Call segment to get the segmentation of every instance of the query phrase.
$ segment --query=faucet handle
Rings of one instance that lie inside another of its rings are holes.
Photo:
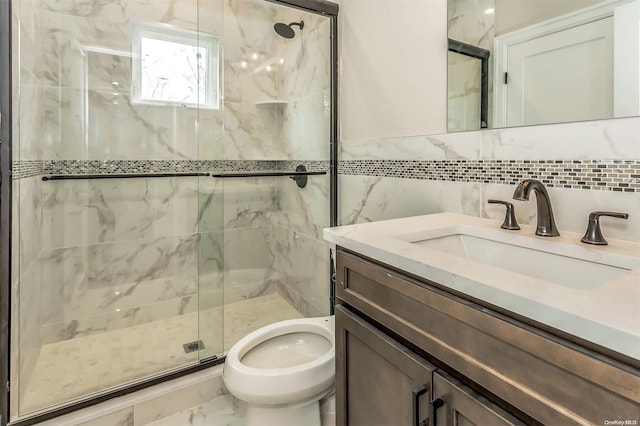
[[[585,234],[581,240],[584,243],[596,245],[608,245],[607,241],[605,240],[601,231],[599,220],[600,216],[607,216],[614,217],[622,219],[627,219],[629,215],[626,213],[611,212],[603,211],[592,212],[589,216],[588,227]]]
[[[488,203],[493,204],[501,204],[506,206],[506,215],[503,223],[501,226],[502,229],[515,230],[520,230],[520,227],[517,222],[515,215],[515,211],[514,207],[512,203],[500,200],[490,199],[489,198]]]

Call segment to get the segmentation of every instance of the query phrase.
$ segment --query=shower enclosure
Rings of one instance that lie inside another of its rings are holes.
[[[10,130],[2,120],[3,236],[11,229],[11,248],[3,247],[2,260],[7,262],[5,294],[11,299],[2,309],[3,322],[10,330],[10,364],[10,420],[21,420],[54,413],[105,395],[118,395],[133,385],[156,383],[220,361],[229,347],[249,332],[277,320],[330,314],[330,249],[322,240],[322,229],[336,222],[336,47],[337,5],[319,0],[266,1],[262,0],[125,0],[121,2],[38,0],[14,0],[1,3],[0,20],[11,12],[11,41],[10,60],[12,94]],[[11,191],[7,191],[7,155],[12,158]],[[11,222],[6,221],[9,202],[12,210]],[[1,101],[8,99],[4,82]]]

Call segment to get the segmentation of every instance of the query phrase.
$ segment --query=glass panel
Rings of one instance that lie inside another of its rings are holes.
[[[77,400],[221,355],[242,336],[264,325],[284,319],[329,314],[329,252],[320,231],[329,224],[329,156],[331,100],[329,18],[257,0],[199,0],[154,1],[126,0],[123,6],[50,0],[13,0],[18,23],[14,61],[18,66],[16,161],[27,171],[16,179],[14,267],[14,384],[12,413],[21,416]],[[287,177],[228,179],[196,177],[60,180],[41,181],[41,175],[66,175],[293,170],[299,165],[328,174],[310,177],[303,189]],[[273,30],[277,22],[290,24],[294,38],[283,38]],[[152,88],[145,91],[141,76],[144,68]],[[149,36],[148,28],[160,28],[161,36]],[[223,69],[227,77],[219,91]],[[164,89],[155,83],[168,80]]]
[[[198,322],[198,332],[201,344],[197,355],[201,361],[223,354],[223,293],[224,289],[223,282],[224,249],[223,238],[223,216],[224,188],[222,183],[210,177],[204,177],[199,179],[198,192],[197,220],[199,231],[198,267],[199,271],[198,294],[198,310],[195,314]],[[217,86],[222,83],[222,63],[217,58],[222,59],[226,53],[223,29],[223,0],[199,0],[200,46],[207,39],[211,40],[210,46],[215,45],[216,56],[214,68],[208,68],[210,73],[220,76],[219,80],[211,79],[210,84],[206,90],[205,97],[214,97],[213,108],[199,108],[199,136],[198,141],[200,158],[209,171],[215,170],[218,161],[224,160],[223,139],[224,112],[221,104],[222,92]]]
[[[221,130],[220,111],[212,108],[217,101],[217,43],[220,26],[205,34],[197,32],[200,11],[209,22],[221,21],[222,1],[167,1],[127,0],[117,5],[96,1],[12,0],[19,19],[19,50],[14,61],[20,72],[19,159],[40,168],[18,181],[20,210],[15,217],[17,242],[13,253],[17,262],[14,315],[14,353],[16,381],[12,412],[21,416],[193,364],[199,363],[199,293],[202,245],[208,235],[201,230],[200,196],[211,187],[212,178],[182,177],[63,180],[41,181],[41,175],[96,174],[173,173],[208,171],[203,159],[211,159],[211,145],[219,145]],[[155,64],[172,63],[165,76],[173,89],[163,91],[158,103],[135,103],[132,89],[135,85],[135,23],[163,28],[163,37],[143,41],[143,51],[155,55]],[[221,202],[207,205],[207,218],[221,216]],[[161,51],[150,52],[147,48],[158,41],[165,41]],[[210,339],[207,343],[218,354],[221,344]],[[220,321],[208,324],[210,330],[223,326]],[[184,40],[185,34],[191,36],[191,45]],[[221,331],[214,334],[221,343]]]
[[[330,63],[330,18],[258,0],[241,0],[224,10],[224,132],[222,137],[224,169],[239,171],[295,170],[301,163],[309,170],[329,170],[331,94]],[[221,224],[222,248],[216,248],[218,254],[224,250],[224,260],[217,269],[224,276],[224,351],[251,331],[277,321],[308,316],[329,315],[329,249],[322,239],[321,230],[330,225],[329,174],[322,176],[309,176],[306,187],[300,188],[288,177],[254,177],[218,179],[224,187],[223,195],[224,213]],[[273,26],[278,23],[288,24],[294,38],[285,38],[277,34]],[[202,311],[201,323],[205,322],[209,311]]]

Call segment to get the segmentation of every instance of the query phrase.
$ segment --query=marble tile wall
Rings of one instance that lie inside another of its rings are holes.
[[[46,156],[50,159],[199,159],[199,136],[210,145],[221,139],[221,114],[219,110],[137,104],[130,100],[132,23],[143,21],[175,25],[181,29],[197,30],[196,3],[190,1],[153,3],[130,1],[125,8],[106,7],[99,10],[75,10],[72,1],[63,8],[61,1],[51,5],[43,4],[44,32],[47,37],[47,54],[43,59],[47,85],[44,89],[45,104]],[[215,9],[222,7],[213,0],[202,3],[200,14],[210,15],[207,32],[220,34],[221,24]],[[199,118],[208,125],[200,125],[196,136],[196,122]]]
[[[517,128],[365,141],[342,142],[341,160],[387,159],[394,160],[480,159],[557,160],[640,160],[640,117]],[[374,176],[340,175],[340,214],[342,224],[389,219],[399,217],[449,211],[501,220],[504,214],[503,210],[487,204],[489,198],[511,199],[514,186],[505,184],[432,181]],[[558,226],[562,229],[580,233],[585,231],[589,211],[608,210],[632,213],[640,208],[640,193],[619,191],[554,188],[549,188]],[[632,216],[626,221],[608,221],[603,232],[611,238],[640,241],[640,219]],[[522,223],[535,224],[535,202],[515,202],[518,221]],[[640,182],[634,177],[635,185]]]
[[[277,65],[278,37],[273,29],[273,24],[281,19],[281,9],[267,2],[256,0],[224,0],[224,47],[225,51],[224,108],[224,131],[223,142],[225,159],[282,159],[283,147],[279,135],[281,131],[282,110],[277,107],[256,105],[257,102],[279,99],[280,71]]]
[[[449,38],[466,43],[492,51],[494,35],[495,31],[494,26],[494,14],[485,12],[490,9],[495,9],[495,0],[449,0],[447,4],[448,13],[447,11],[448,34]]]
[[[224,271],[224,292],[225,304],[248,298],[259,296],[269,292],[269,283],[275,279],[274,261],[276,256],[274,235],[276,199],[276,189],[274,177],[261,179],[253,178],[239,180],[225,184]]]
[[[328,160],[329,154],[329,31],[328,20],[295,10],[277,6],[257,0],[229,1],[225,5],[225,75],[224,158],[228,160],[254,159],[301,160]],[[224,182],[224,299],[226,304],[278,290],[297,306],[311,306],[312,295],[303,290],[303,285],[309,287],[315,276],[308,262],[296,263],[296,269],[287,264],[290,230],[295,229],[319,249],[323,245],[317,238],[317,230],[326,225],[322,224],[322,209],[328,215],[328,197],[321,184],[312,182],[305,190],[293,191],[294,183],[286,178]],[[272,28],[275,22],[297,22],[305,20],[305,28],[290,40],[279,37]],[[256,104],[273,100],[286,101],[280,105]],[[303,312],[312,312],[308,307]]]
[[[291,40],[281,39],[280,45],[282,69],[281,97],[288,101],[284,114],[282,137],[287,158],[302,160],[329,160],[330,120],[330,89],[331,85],[330,72],[330,22],[328,18],[298,11],[292,9],[286,11],[286,22],[297,22],[304,21],[304,30],[296,30],[296,36]]]
[[[283,18],[287,23],[305,21],[302,31],[295,27],[296,35],[292,40],[281,39],[279,46],[282,65],[281,97],[288,101],[283,113],[282,136],[286,158],[294,160],[328,161],[329,153],[331,101],[330,94],[330,20],[325,17],[288,9]],[[278,178],[277,214],[275,235],[277,256],[275,262],[279,280],[279,293],[306,316],[329,315],[329,249],[322,239],[322,228],[329,226],[329,176],[310,176],[306,188],[298,188],[289,178]]]
[[[275,246],[274,225],[276,194],[276,180],[271,178],[227,180],[188,178],[168,178],[164,179],[131,179],[124,186],[120,180],[54,181],[43,183],[38,179],[20,180],[24,188],[30,181],[43,186],[45,195],[44,215],[49,218],[41,243],[47,248],[40,259],[40,265],[52,279],[49,287],[61,300],[58,304],[63,319],[53,318],[41,325],[39,333],[44,344],[132,326],[170,316],[186,314],[198,308],[208,308],[222,304],[223,276],[227,283],[225,303],[229,303],[273,291]],[[198,238],[197,244],[193,241],[172,247],[173,238]],[[172,256],[180,257],[180,268],[168,267]],[[158,256],[157,261],[147,258],[156,252]],[[162,265],[161,258],[170,261]]]
[[[185,314],[197,310],[198,268],[198,233],[174,236],[165,236],[144,240],[119,241],[111,243],[56,249],[43,253],[42,266],[51,280],[50,284],[63,300],[59,307],[63,312],[64,323],[46,323],[42,328],[42,333],[55,341],[117,329]]]
[[[300,188],[292,181],[285,177],[278,178],[278,193],[277,224],[275,233],[276,247],[276,268],[281,285],[280,291],[283,296],[293,303],[297,310],[308,316],[329,315],[329,246],[322,240],[322,229],[329,226],[329,175],[319,176],[310,176],[306,188]]]

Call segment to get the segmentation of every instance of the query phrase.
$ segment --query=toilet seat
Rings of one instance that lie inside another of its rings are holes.
[[[310,332],[294,332],[285,334],[268,339],[248,350],[244,355],[240,354],[240,361],[245,365],[249,367],[261,369],[278,369],[297,366],[313,361],[331,349],[332,345],[331,341],[318,333]]]
[[[332,317],[286,320],[266,326],[249,334],[236,343],[227,354],[223,372],[223,378],[228,389],[234,396],[251,404],[269,405],[290,404],[299,404],[325,393],[333,385],[335,372],[334,320]],[[319,346],[321,354],[313,360],[284,368],[257,368],[251,367],[242,362],[243,357],[250,351],[268,340],[292,333],[310,333],[318,335],[330,342],[330,350],[324,350]]]

